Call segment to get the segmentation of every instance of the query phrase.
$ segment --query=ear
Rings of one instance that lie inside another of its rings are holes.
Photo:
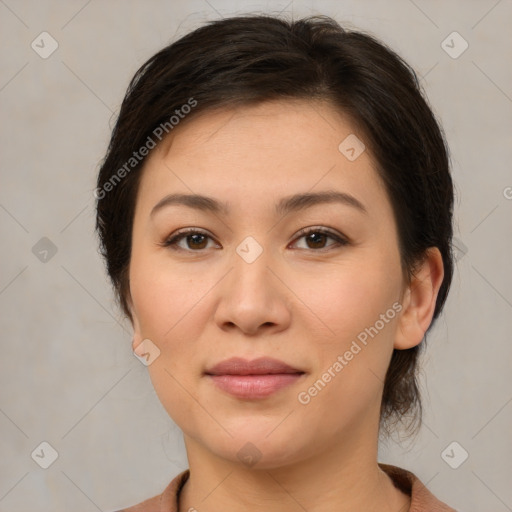
[[[441,253],[437,247],[430,247],[427,251],[423,261],[415,273],[410,283],[405,291],[402,303],[403,309],[399,320],[395,339],[394,348],[400,350],[411,348],[421,343],[427,330],[431,323],[435,308],[437,296],[444,278],[444,268]]]

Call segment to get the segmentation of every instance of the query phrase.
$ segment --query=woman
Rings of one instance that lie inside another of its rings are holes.
[[[173,479],[163,493],[124,511],[356,511],[453,511],[432,495],[411,472],[376,462],[379,434],[390,435],[398,422],[417,427],[421,420],[421,405],[416,378],[416,365],[424,337],[443,308],[453,273],[451,248],[453,193],[446,146],[439,126],[421,93],[413,71],[393,52],[368,35],[346,31],[328,17],[314,17],[292,22],[262,15],[223,19],[200,28],[160,51],[139,69],[128,88],[97,182],[97,226],[107,267],[122,308],[134,327],[133,350],[146,365],[162,405],[183,432],[190,468]]]

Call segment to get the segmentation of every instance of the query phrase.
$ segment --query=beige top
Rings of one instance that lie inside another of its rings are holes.
[[[456,512],[456,511],[437,499],[413,473],[395,466],[379,463],[379,467],[388,474],[393,481],[395,486],[403,492],[411,497],[411,504],[409,512]],[[181,489],[189,476],[189,470],[187,469],[175,477],[164,490],[162,494],[155,496],[136,505],[116,512],[178,512],[178,496]]]

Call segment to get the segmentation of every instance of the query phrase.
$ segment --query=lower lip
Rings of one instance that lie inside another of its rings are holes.
[[[265,398],[282,389],[294,383],[303,376],[303,374],[294,373],[290,374],[276,374],[254,375],[209,375],[213,382],[222,390],[238,398],[247,399],[260,399]]]

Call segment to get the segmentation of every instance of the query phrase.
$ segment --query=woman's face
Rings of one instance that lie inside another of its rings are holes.
[[[252,463],[259,459],[259,467],[274,467],[302,460],[323,451],[361,448],[358,439],[370,444],[376,440],[382,389],[400,323],[401,296],[404,290],[396,229],[391,206],[368,150],[363,150],[354,136],[355,128],[328,105],[303,101],[282,101],[205,114],[183,123],[148,156],[139,188],[135,212],[129,278],[135,332],[134,349],[145,338],[145,350],[154,354],[148,367],[155,390],[165,409],[185,434],[186,445],[222,459]],[[249,361],[268,357],[290,366],[287,370],[264,362],[244,372],[237,363],[213,370],[214,366],[233,357]],[[188,229],[194,233],[174,238]],[[209,199],[191,199],[196,194]],[[176,193],[186,197],[178,202]]]

